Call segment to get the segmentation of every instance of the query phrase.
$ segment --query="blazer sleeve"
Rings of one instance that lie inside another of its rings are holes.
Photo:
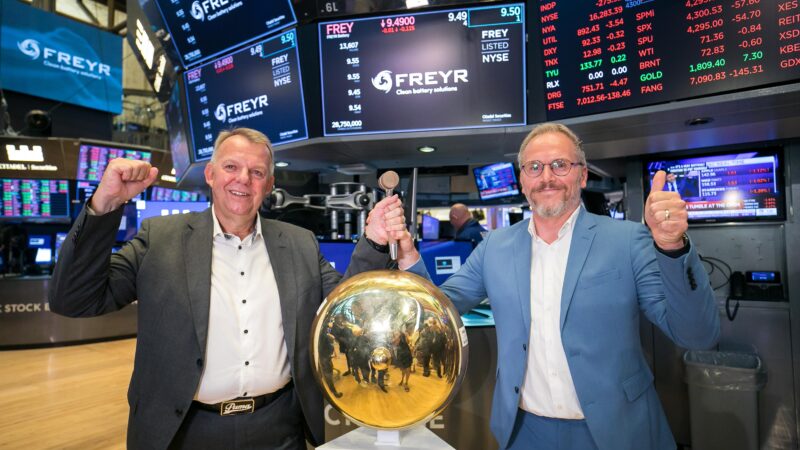
[[[707,349],[716,344],[720,333],[719,315],[706,271],[699,258],[693,244],[687,254],[674,258],[663,254],[655,249],[652,238],[645,226],[637,227],[632,237],[630,250],[640,307],[646,317],[679,346],[689,349]]]
[[[122,208],[104,215],[97,216],[89,215],[85,206],[72,227],[62,246],[49,288],[48,295],[50,310],[58,314],[73,317],[92,317],[116,311],[136,300],[136,276],[140,260],[146,252],[149,232],[146,220],[139,233],[117,253],[112,253],[118,227],[123,213]]]

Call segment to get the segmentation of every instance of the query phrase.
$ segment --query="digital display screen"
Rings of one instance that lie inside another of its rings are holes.
[[[505,197],[515,196],[520,194],[519,187],[512,163],[497,163],[473,169],[475,180],[481,200],[486,200]]]
[[[169,148],[172,158],[173,167],[175,171],[176,180],[180,181],[186,171],[189,167],[191,163],[190,151],[187,133],[188,127],[188,122],[185,117],[182,105],[182,83],[179,83],[173,91],[165,108],[165,117],[169,139]]]
[[[161,187],[157,186],[152,186],[150,193],[150,200],[153,201],[194,202],[208,202],[209,200],[207,196],[198,192],[186,191]]]
[[[538,4],[541,52],[544,74],[544,90],[547,118],[552,120],[646,105],[795,80],[800,77],[800,22],[797,1],[724,0],[684,0],[680,1],[640,0],[601,0],[586,2],[554,0]]]
[[[123,158],[151,162],[152,153],[147,151],[113,148],[90,144],[82,144],[79,149],[79,154],[77,179],[81,180],[96,181],[100,181],[109,161],[115,158]]]
[[[678,192],[686,203],[690,222],[713,222],[767,220],[781,220],[785,218],[785,199],[783,177],[783,170],[779,151],[773,150],[710,155],[651,161],[645,163],[645,196],[649,194],[652,177],[659,169],[668,172],[664,190]]]
[[[343,274],[346,272],[350,262],[352,254],[355,248],[355,243],[347,241],[341,242],[319,242],[320,252],[326,260],[330,262],[333,267],[339,272]]]
[[[36,96],[118,114],[122,111],[122,37],[64,17],[35,8],[18,1],[1,1],[0,6],[0,76],[3,88]]]
[[[51,235],[29,235],[28,240],[28,248],[52,248],[51,239]]]
[[[66,239],[68,233],[62,232],[58,232],[55,236],[55,252],[54,257],[57,262],[58,257],[61,247]]]
[[[749,281],[755,283],[779,283],[780,281],[779,273],[771,271],[753,271],[747,273]]]
[[[193,212],[201,212],[206,210],[210,206],[210,202],[180,202],[158,201],[137,201],[135,204],[137,212],[137,222],[141,224],[143,220],[152,217],[182,214]]]
[[[184,66],[188,67],[223,53],[242,43],[254,40],[297,23],[290,0],[272,0],[266,5],[260,0],[156,0],[158,5]]]
[[[39,179],[35,180],[19,179],[0,179],[2,200],[2,218],[38,219],[43,218],[69,218],[69,189],[67,180],[53,180]]]
[[[524,125],[526,120],[525,99],[525,28],[523,3],[498,6],[468,8],[319,23],[320,58],[323,105],[324,135],[331,135]]]
[[[176,56],[174,46],[166,41],[171,39],[158,9],[153,0],[134,0],[127,3],[126,11],[127,15],[127,39],[133,53],[139,61],[146,77],[153,89],[158,99],[163,102],[167,101],[177,79]]]
[[[431,279],[436,286],[440,285],[454,273],[459,270],[471,253],[473,249],[473,245],[471,241],[420,241],[419,248],[420,255],[431,277]]]
[[[213,144],[220,131],[236,127],[249,127],[264,132],[274,146],[308,138],[296,35],[292,30],[191,70],[184,74],[191,131],[196,161],[209,160],[213,152]]]
[[[439,239],[440,231],[440,221],[432,216],[425,214],[422,217],[422,240],[435,240]]]
[[[136,207],[136,202],[129,202],[123,206],[123,213],[116,236],[116,242],[125,242],[133,238],[138,230],[138,211]]]

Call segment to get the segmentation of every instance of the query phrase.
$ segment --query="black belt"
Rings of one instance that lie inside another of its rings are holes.
[[[214,404],[208,404],[196,401],[193,401],[193,405],[201,409],[216,412],[223,416],[243,414],[249,414],[262,407],[266,406],[293,387],[293,382],[290,380],[287,384],[278,390],[273,392],[255,397],[242,397]]]

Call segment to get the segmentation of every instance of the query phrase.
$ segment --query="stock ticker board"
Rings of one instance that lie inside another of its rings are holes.
[[[332,135],[522,125],[526,122],[525,98],[524,11],[523,3],[497,6],[468,8],[358,19],[350,19],[319,24],[321,80],[323,93],[324,135]]]
[[[539,17],[540,46],[544,75],[544,97],[547,116],[550,120],[622,109],[792,81],[800,78],[800,8],[797,0],[612,0],[573,1],[552,0],[535,2]]]

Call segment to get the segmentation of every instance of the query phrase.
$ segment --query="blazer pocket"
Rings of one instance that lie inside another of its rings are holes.
[[[592,274],[581,274],[579,287],[586,288],[591,288],[597,285],[621,279],[620,271],[616,268],[612,268],[603,272]]]
[[[653,380],[653,375],[648,369],[642,369],[634,375],[623,381],[622,386],[628,400],[628,401],[632,402],[642,395],[652,384]]]

